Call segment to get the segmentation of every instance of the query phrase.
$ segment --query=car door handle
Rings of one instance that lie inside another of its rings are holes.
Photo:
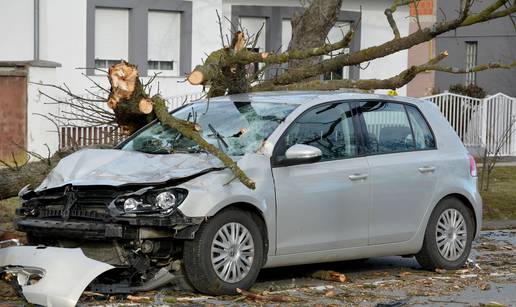
[[[348,178],[352,181],[364,180],[367,179],[368,175],[369,174],[365,173],[363,174],[353,174],[348,176]]]
[[[433,166],[422,166],[424,167],[419,167],[418,170],[422,173],[428,173],[433,172],[435,171],[435,167]]]

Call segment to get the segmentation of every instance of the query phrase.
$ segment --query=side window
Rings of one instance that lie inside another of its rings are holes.
[[[415,143],[416,149],[429,149],[436,148],[436,145],[434,137],[427,123],[423,117],[418,109],[412,106],[406,106],[409,118],[412,125],[413,130],[415,139]]]
[[[365,102],[360,104],[359,113],[360,111],[365,122],[366,130],[366,146],[369,153],[388,153],[415,150],[415,146],[411,127],[403,105],[397,103],[379,102]]]
[[[313,146],[319,148],[322,152],[322,161],[352,157],[356,156],[357,152],[356,140],[353,125],[351,107],[346,103],[332,103],[315,108],[302,115],[289,127],[287,132],[282,138],[278,144],[279,148],[279,155],[283,156],[288,148],[295,144],[304,144]]]

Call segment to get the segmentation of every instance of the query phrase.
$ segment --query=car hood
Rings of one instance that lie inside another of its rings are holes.
[[[219,170],[225,167],[216,157],[206,153],[186,154],[148,154],[139,152],[109,149],[83,149],[62,159],[35,191],[39,191],[71,184],[75,186],[98,185],[118,186],[128,184],[151,184],[162,183],[174,179],[178,179],[192,176],[212,170]]]

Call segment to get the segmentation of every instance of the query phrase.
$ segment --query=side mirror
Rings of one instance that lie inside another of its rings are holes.
[[[301,144],[296,144],[287,149],[285,155],[286,159],[284,161],[287,165],[300,164],[313,163],[318,161],[322,158],[322,153],[320,149],[313,146]]]

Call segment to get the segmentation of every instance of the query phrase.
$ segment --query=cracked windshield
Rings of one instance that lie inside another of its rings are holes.
[[[211,103],[201,102],[182,107],[173,113],[174,117],[195,123],[200,126],[200,132],[205,140],[222,150],[229,155],[238,156],[243,155],[247,152],[255,152],[276,128],[297,105],[290,104],[259,102],[248,102],[219,101]],[[157,122],[141,132],[123,146],[121,150],[136,151],[154,154],[185,153],[196,153],[203,150],[200,146],[182,135],[176,130]]]

